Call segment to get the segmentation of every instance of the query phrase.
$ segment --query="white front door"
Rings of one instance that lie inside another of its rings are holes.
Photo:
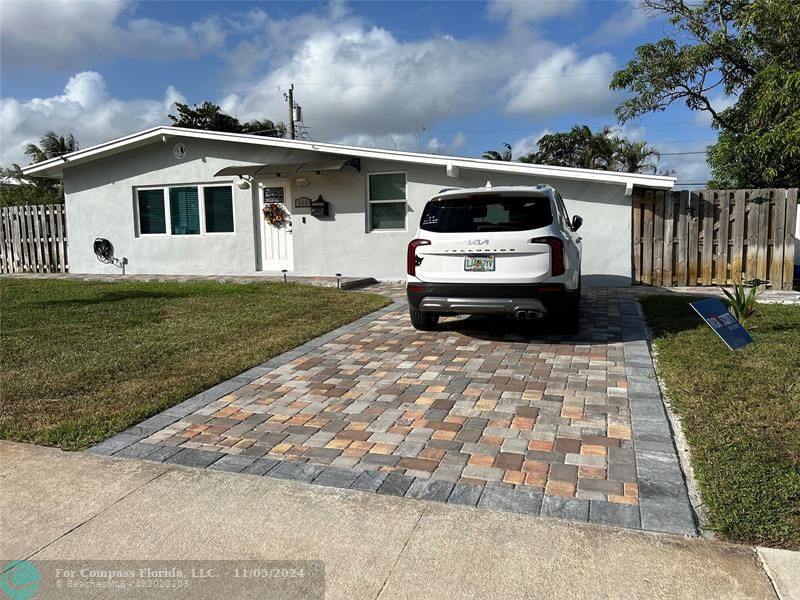
[[[286,270],[291,272],[293,267],[292,223],[290,189],[289,182],[284,180],[261,180],[259,184],[263,257],[262,258],[262,271],[277,271]],[[272,223],[265,217],[265,208],[272,217],[282,216],[282,223]]]

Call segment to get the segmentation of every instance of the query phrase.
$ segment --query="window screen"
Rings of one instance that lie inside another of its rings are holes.
[[[140,234],[166,234],[166,220],[165,215],[164,192],[161,188],[155,190],[138,190],[137,194],[138,198],[138,206]]]
[[[232,194],[232,188],[229,186],[215,186],[213,187],[204,187],[204,206],[206,226],[206,231],[211,233],[234,232]]]
[[[200,233],[199,200],[197,187],[177,187],[169,189],[171,220],[171,231],[173,235],[191,235]]]

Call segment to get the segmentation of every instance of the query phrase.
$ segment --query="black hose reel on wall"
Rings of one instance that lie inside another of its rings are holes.
[[[99,261],[105,264],[110,264],[122,269],[122,274],[125,275],[125,267],[128,263],[127,257],[117,258],[114,255],[114,247],[110,240],[103,238],[97,238],[94,240],[93,249],[95,254]]]

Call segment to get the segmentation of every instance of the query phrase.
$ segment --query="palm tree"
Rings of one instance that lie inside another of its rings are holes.
[[[73,152],[79,149],[79,145],[72,132],[65,136],[60,136],[53,131],[49,131],[40,139],[39,146],[32,144],[27,145],[24,151],[25,154],[31,157],[33,163],[37,163]]]
[[[481,158],[489,160],[502,161],[508,162],[512,160],[512,149],[511,145],[507,143],[502,143],[505,149],[502,154],[494,150],[487,151],[482,154]]]
[[[618,141],[616,150],[614,154],[614,161],[616,164],[616,170],[631,173],[637,173],[650,172],[654,175],[657,171],[657,164],[661,154],[654,147],[650,146],[645,142],[635,142],[623,139]],[[648,160],[654,157],[655,161]]]
[[[598,131],[593,133],[587,125],[573,127],[572,131],[578,138],[582,138],[584,142],[581,159],[583,168],[609,170],[613,168],[613,162],[616,143],[611,136],[611,130],[607,125]]]

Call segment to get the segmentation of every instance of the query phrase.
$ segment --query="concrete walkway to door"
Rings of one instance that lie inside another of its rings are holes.
[[[750,548],[706,541],[407,499],[272,479],[76,453],[0,441],[0,526],[0,554],[6,558],[25,559],[42,568],[51,562],[102,560],[105,567],[126,565],[108,561],[161,560],[180,568],[179,560],[324,561],[326,599],[423,598],[427,600],[464,598],[621,599],[629,598],[759,600],[776,599],[773,589]],[[137,591],[137,598],[171,598],[170,591],[161,588]],[[42,578],[40,598],[61,598],[48,579]]]

